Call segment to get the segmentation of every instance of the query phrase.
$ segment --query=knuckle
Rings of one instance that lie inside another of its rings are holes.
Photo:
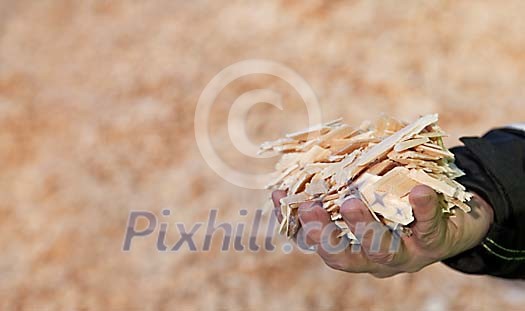
[[[425,247],[433,247],[440,244],[442,242],[443,238],[443,230],[441,230],[440,226],[432,226],[424,230],[415,230],[413,233],[415,238]]]
[[[370,261],[381,264],[387,265],[391,265],[395,262],[396,254],[392,252],[371,252],[366,254],[368,255],[367,256]]]
[[[432,231],[429,232],[416,232],[415,231],[414,236],[419,242],[420,245],[424,247],[432,247],[436,245],[438,240],[436,232]]]

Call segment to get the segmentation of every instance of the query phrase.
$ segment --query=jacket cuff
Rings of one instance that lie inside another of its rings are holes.
[[[465,171],[466,175],[457,180],[468,189],[475,192],[484,198],[494,208],[494,222],[491,226],[487,235],[480,245],[443,261],[447,265],[456,270],[471,274],[485,274],[508,278],[525,278],[525,272],[525,200],[525,132],[518,129],[505,128],[491,131],[481,137],[465,137],[461,139],[465,146],[450,149],[456,155],[456,165]]]

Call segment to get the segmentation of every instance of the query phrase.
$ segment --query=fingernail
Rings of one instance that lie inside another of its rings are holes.
[[[317,203],[313,203],[305,206],[301,206],[299,209],[298,214],[300,220],[303,221],[303,217],[307,214],[313,212],[314,208],[317,206],[321,207],[322,206]]]
[[[304,216],[305,218],[305,214],[309,213],[309,211],[299,211],[298,216],[300,222],[302,222],[300,223],[304,225],[305,221]]]
[[[315,206],[322,206],[319,203],[313,202],[309,204],[307,204],[300,206],[299,211],[304,212],[309,212],[313,210]]]
[[[341,206],[348,202],[349,203],[353,200],[358,200],[358,197],[354,195],[350,195],[348,196],[342,201]]]
[[[353,201],[359,201],[359,199],[355,197],[348,198],[350,199],[345,200],[341,206],[341,209],[343,209],[349,212],[356,211],[360,210],[359,209],[359,205],[358,207],[359,202],[356,202],[356,204],[352,204]]]
[[[419,206],[420,205],[426,205],[431,202],[432,196],[430,195],[426,195],[422,196],[418,196],[413,199],[415,204]]]

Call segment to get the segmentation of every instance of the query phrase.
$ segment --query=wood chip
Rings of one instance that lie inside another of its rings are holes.
[[[416,169],[410,171],[408,176],[414,180],[420,183],[428,186],[438,192],[453,197],[457,189],[453,187],[444,182],[434,178],[430,176],[421,169]]]
[[[452,159],[454,158],[454,154],[447,150],[444,150],[438,149],[434,147],[435,145],[432,146],[428,145],[420,145],[415,148],[417,152],[418,151],[428,155],[440,157],[448,159]]]
[[[454,179],[465,174],[453,162],[454,156],[443,144],[442,137],[446,135],[437,125],[438,115],[432,114],[420,118],[411,124],[407,124],[388,117],[382,117],[375,123],[365,121],[357,128],[343,124],[340,119],[290,134],[284,138],[262,144],[259,152],[277,152],[283,155],[275,167],[279,174],[267,187],[274,189],[282,189],[287,191],[287,195],[280,200],[283,219],[279,231],[292,239],[301,227],[298,218],[298,208],[301,203],[314,200],[318,200],[341,231],[340,237],[347,236],[351,243],[359,243],[339,212],[341,205],[347,200],[354,198],[361,199],[370,211],[374,219],[403,234],[410,234],[409,225],[414,219],[408,196],[412,188],[419,184],[427,185],[442,195],[440,204],[444,213],[454,213],[456,207],[466,212],[470,210],[468,202],[473,195]]]
[[[360,158],[358,162],[358,166],[363,166],[373,161],[383,155],[387,153],[391,149],[400,141],[404,139],[412,136],[418,133],[427,126],[435,122],[437,122],[438,118],[437,114],[433,114],[422,117],[415,122],[405,127],[397,132],[366,151]]]
[[[283,198],[281,198],[280,203],[286,205],[290,205],[294,203],[301,203],[305,202],[309,200],[309,196],[305,193],[304,192],[302,193],[289,195]]]
[[[422,137],[424,138],[416,138],[407,140],[397,143],[394,147],[394,151],[399,152],[421,145],[430,141],[430,139],[426,137]]]
[[[318,181],[306,184],[306,187],[305,192],[310,195],[312,196],[325,193],[328,189],[326,182],[324,180],[320,180]]]
[[[323,160],[327,160],[328,156],[330,155],[330,151],[321,147],[317,146],[313,146],[313,147],[301,156],[299,160],[299,163],[304,166],[306,164],[314,162],[318,162]]]
[[[391,171],[390,170],[397,166],[396,162],[391,160],[387,159],[373,165],[365,171],[367,172],[367,173],[381,176],[382,174],[383,176],[385,172]]]
[[[374,190],[376,191],[388,193],[392,194],[398,197],[403,197],[407,195],[418,183],[409,177],[410,170],[405,167],[396,167],[387,173],[377,181],[374,185]]]

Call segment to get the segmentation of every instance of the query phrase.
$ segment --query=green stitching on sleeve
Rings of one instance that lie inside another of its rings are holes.
[[[525,254],[525,250],[519,250],[509,249],[502,246],[498,244],[494,241],[491,239],[487,237],[485,240],[486,240],[495,246],[505,251],[515,253],[521,253]]]
[[[483,242],[482,245],[486,250],[495,256],[501,259],[511,261],[515,260],[522,261],[520,260],[525,260],[525,256],[519,257],[507,257],[499,254],[495,252]]]

